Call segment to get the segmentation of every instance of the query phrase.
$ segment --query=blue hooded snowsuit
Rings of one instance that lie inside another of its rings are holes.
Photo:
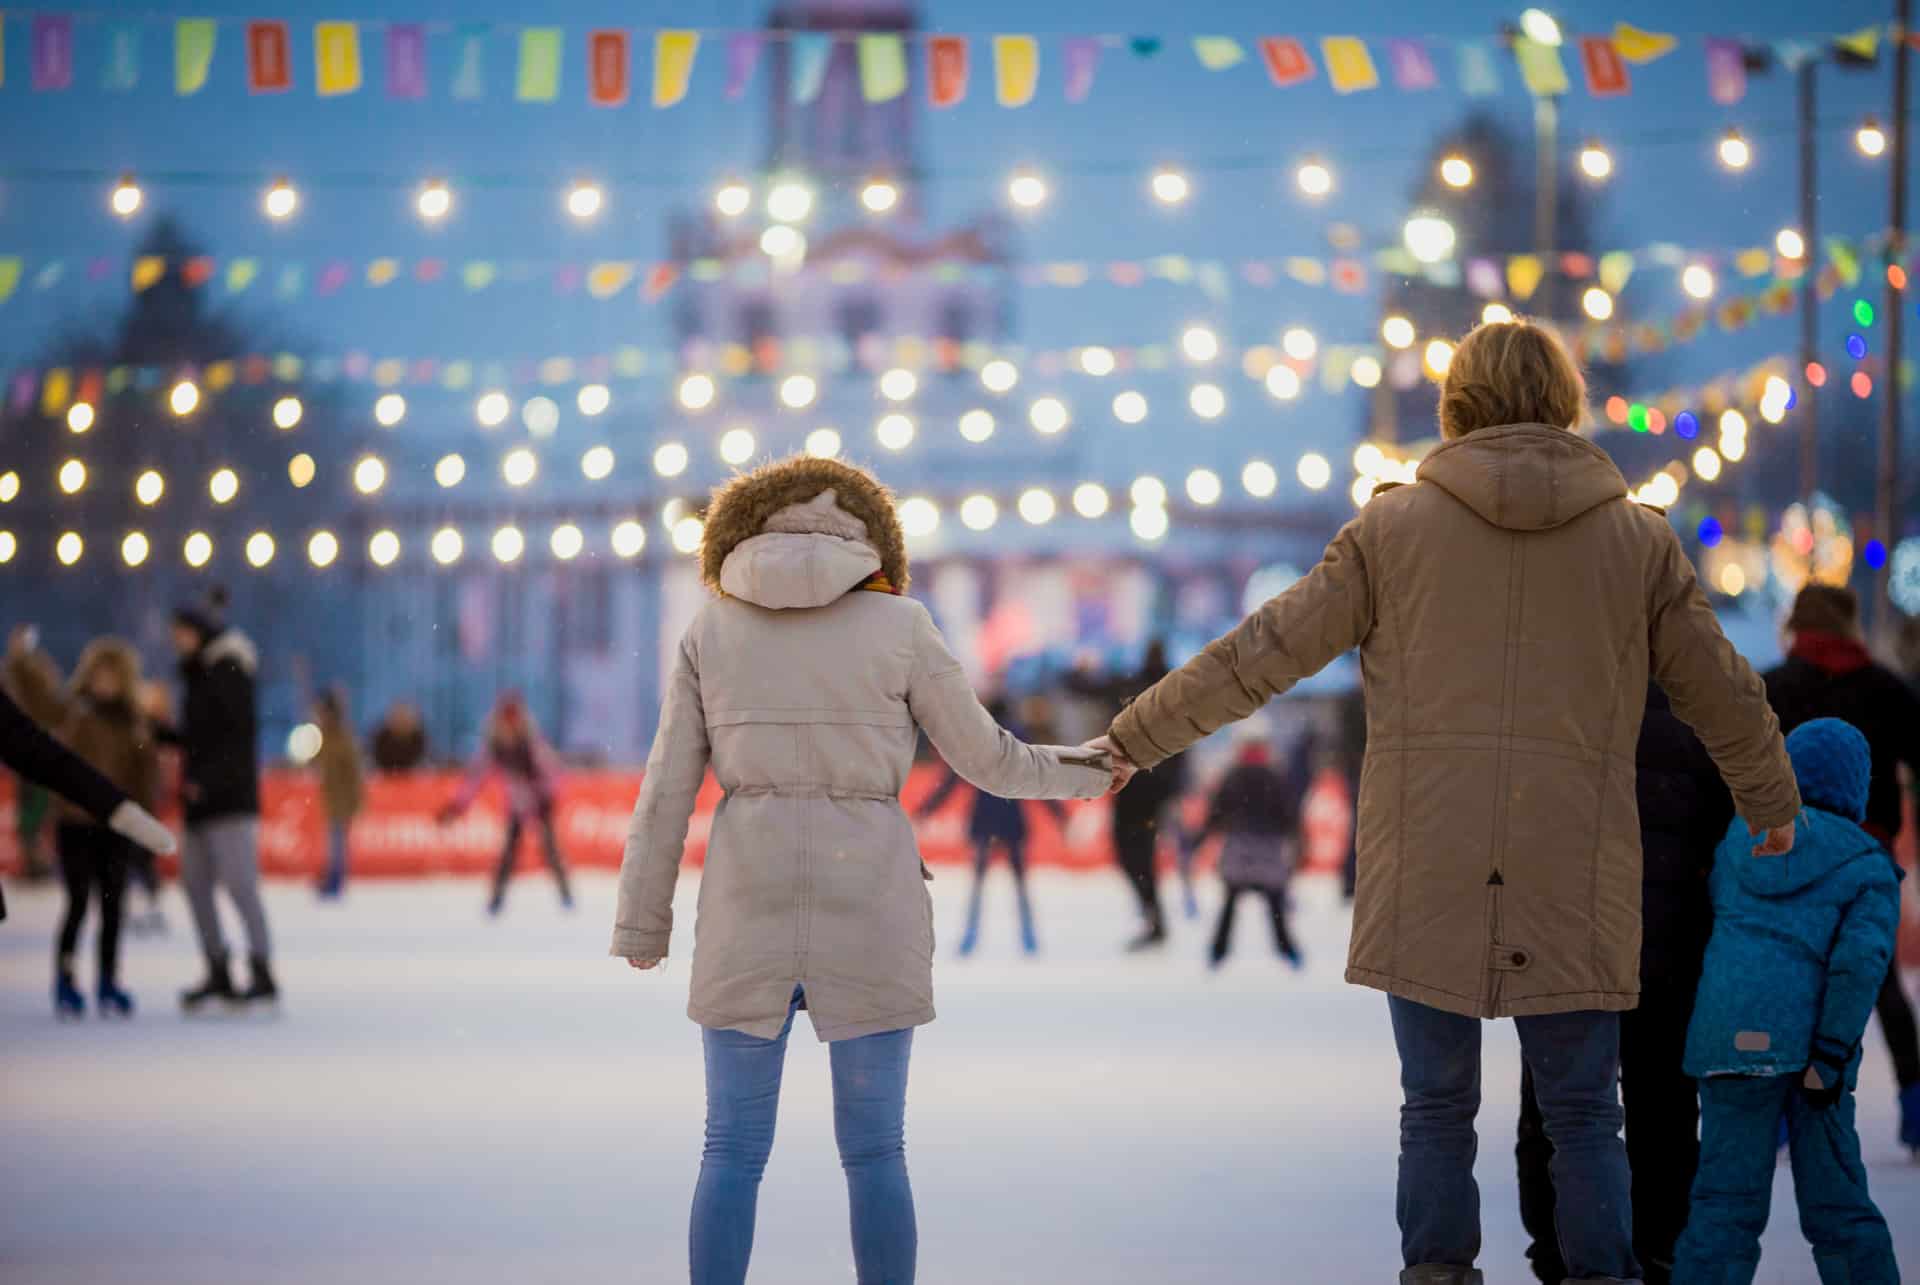
[[[1786,740],[1804,801],[1793,848],[1783,856],[1756,857],[1746,823],[1736,820],[1719,847],[1710,883],[1715,920],[1689,1033],[1684,1069],[1701,1080],[1702,1155],[1673,1275],[1676,1285],[1746,1285],[1754,1279],[1771,1200],[1778,1121],[1786,1116],[1800,1219],[1825,1285],[1881,1285],[1899,1280],[1888,1230],[1869,1196],[1853,1114],[1860,1041],[1893,952],[1899,912],[1899,874],[1858,821],[1864,815],[1870,771],[1867,743],[1851,724],[1820,718],[1798,727]],[[1825,1103],[1803,1083],[1810,1067],[1829,1090]]]

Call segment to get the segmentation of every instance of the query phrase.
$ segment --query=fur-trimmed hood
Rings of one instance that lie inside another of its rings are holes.
[[[797,456],[744,473],[716,490],[707,513],[701,555],[702,579],[713,592],[751,598],[767,606],[821,605],[805,599],[823,596],[825,602],[853,589],[875,569],[899,592],[908,587],[909,571],[903,535],[891,493],[871,473],[839,460]],[[796,584],[774,591],[779,601],[767,601],[774,546],[803,552],[806,572],[844,574],[848,582],[817,586]],[[749,540],[768,548],[741,549]]]
[[[115,670],[128,707],[136,705],[140,695],[141,667],[139,655],[131,643],[116,637],[100,637],[88,643],[76,663],[69,685],[71,692],[82,699],[88,699],[93,676],[97,670]]]

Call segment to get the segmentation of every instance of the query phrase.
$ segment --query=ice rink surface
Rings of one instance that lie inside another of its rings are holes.
[[[579,908],[565,915],[542,877],[523,875],[500,922],[485,919],[479,883],[359,884],[336,906],[285,883],[269,890],[285,1002],[277,1020],[182,1020],[172,998],[199,970],[181,900],[169,890],[169,936],[129,940],[123,974],[143,1008],[132,1024],[57,1025],[50,1016],[48,964],[58,893],[9,884],[13,916],[0,927],[0,1280],[9,1285],[210,1285],[685,1281],[685,1217],[702,1135],[702,1075],[697,1030],[684,1016],[686,961],[645,977],[604,956],[614,891],[606,875],[583,876]],[[944,869],[934,886],[945,955],[937,971],[940,1019],[917,1035],[908,1131],[925,1285],[1392,1282],[1399,1265],[1393,1219],[1398,1075],[1382,996],[1340,981],[1348,918],[1325,885],[1300,891],[1305,973],[1280,966],[1251,904],[1242,902],[1236,957],[1215,976],[1201,962],[1217,891],[1203,884],[1201,921],[1180,923],[1166,952],[1129,959],[1116,949],[1134,925],[1119,877],[1048,874],[1036,880],[1045,955],[1029,961],[1015,951],[1010,888],[996,877],[980,957],[952,958],[966,877]],[[832,1141],[825,1054],[801,1019],[790,1053],[779,1137],[763,1191],[753,1272],[755,1285],[852,1281],[843,1190]],[[1511,1156],[1519,1062],[1510,1024],[1488,1029],[1481,1166],[1488,1282],[1526,1282]],[[1877,1032],[1871,1032],[1859,1101],[1872,1184],[1909,1272],[1920,1271],[1920,1170],[1897,1148],[1890,1071]],[[1782,1168],[1760,1280],[1814,1282]],[[677,905],[690,929],[693,887],[683,885]]]

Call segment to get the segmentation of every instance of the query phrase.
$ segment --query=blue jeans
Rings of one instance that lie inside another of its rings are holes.
[[[343,890],[347,875],[349,822],[331,821],[328,827],[328,856],[327,865],[320,886],[320,893],[324,896],[338,896]]]
[[[1819,1278],[1827,1285],[1892,1285],[1900,1279],[1887,1226],[1870,1198],[1855,1125],[1852,1088],[1828,1109],[1813,1109],[1797,1088],[1802,1074],[1768,1077],[1713,1076],[1700,1081],[1702,1116],[1701,1161],[1692,1192],[1691,1214],[1677,1251],[1674,1280],[1692,1285],[1747,1285],[1754,1280],[1760,1257],[1759,1239],[1768,1221],[1775,1171],[1777,1130],[1784,1113],[1787,1126],[1795,1191],[1802,1230],[1811,1244]],[[1858,1053],[1848,1074],[1850,1086],[1857,1075]]]
[[[692,1207],[690,1241],[691,1285],[737,1285],[745,1280],[752,1246],[758,1190],[772,1146],[786,1046],[804,992],[796,986],[785,1024],[777,1037],[765,1040],[732,1030],[704,1029],[707,1100],[706,1143]],[[904,1151],[904,1114],[912,1032],[910,1028],[830,1043],[835,1133],[849,1192],[853,1252],[858,1285],[913,1285],[917,1253],[917,1225]]]
[[[1559,1241],[1570,1279],[1636,1281],[1642,1273],[1633,1253],[1629,1168],[1621,1136],[1622,1112],[1618,1093],[1619,1019],[1615,1013],[1575,1012],[1514,1019],[1554,1152],[1551,1169],[1556,1195]],[[1479,1194],[1472,1172],[1478,1144],[1474,1123],[1480,1103],[1481,1021],[1390,996],[1390,1011],[1402,1068],[1403,1093],[1397,1208],[1405,1264],[1472,1267],[1481,1246]]]

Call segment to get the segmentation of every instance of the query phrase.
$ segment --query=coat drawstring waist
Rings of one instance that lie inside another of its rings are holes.
[[[789,798],[866,800],[899,803],[899,794],[894,792],[848,790],[826,787],[760,785],[735,787],[724,792],[724,798],[768,796]]]

